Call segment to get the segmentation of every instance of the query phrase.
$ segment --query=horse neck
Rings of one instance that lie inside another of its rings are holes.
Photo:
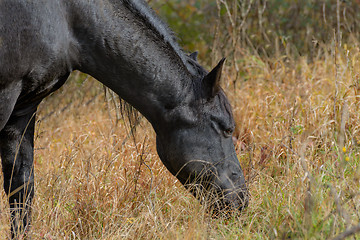
[[[91,75],[103,83],[136,108],[153,124],[162,120],[163,113],[169,108],[173,108],[193,98],[192,83],[194,75],[186,64],[185,55],[171,38],[171,34],[165,29],[165,25],[154,26],[158,21],[155,15],[139,1],[135,1],[140,7],[144,7],[146,18],[129,7],[127,1],[94,1],[73,0],[69,5],[72,10],[71,22],[75,37],[80,45],[80,53],[79,70]]]

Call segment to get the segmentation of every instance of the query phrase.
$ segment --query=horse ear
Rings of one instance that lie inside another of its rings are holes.
[[[196,51],[192,53],[188,56],[195,61],[197,61],[198,51]]]
[[[220,84],[222,69],[226,58],[224,58],[220,60],[220,61],[213,70],[204,77],[202,81],[203,88],[205,96],[210,98],[213,97],[219,92],[220,88]]]

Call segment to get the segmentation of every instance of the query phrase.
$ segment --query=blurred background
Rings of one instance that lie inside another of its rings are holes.
[[[149,0],[150,5],[165,19],[176,33],[182,45],[190,51],[199,50],[204,58],[213,51],[209,46],[216,44],[227,56],[238,55],[249,53],[266,57],[271,57],[284,55],[307,56],[310,60],[317,56],[319,48],[325,44],[331,44],[336,34],[337,42],[359,43],[360,0],[347,1],[327,0],[318,1],[310,0],[274,0],[270,1],[262,0],[210,0],[198,1],[194,0],[184,1],[172,0],[168,1],[156,0]]]

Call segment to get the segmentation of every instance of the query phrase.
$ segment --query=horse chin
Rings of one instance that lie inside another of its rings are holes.
[[[231,194],[233,196],[228,196],[226,195],[223,197],[219,199],[212,201],[211,205],[209,206],[208,211],[211,215],[212,218],[222,218],[226,219],[235,216],[245,209],[248,205],[249,198],[247,193],[245,194],[245,190],[244,192],[236,194],[235,193]]]
[[[217,189],[207,189],[201,184],[189,184],[184,186],[199,200],[202,205],[206,207],[207,213],[209,213],[212,218],[224,218],[226,219],[238,214],[248,206],[249,199],[249,195],[247,189],[243,189],[236,191],[225,191]]]

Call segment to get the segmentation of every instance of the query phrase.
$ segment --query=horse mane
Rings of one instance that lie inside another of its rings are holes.
[[[142,21],[154,34],[165,43],[167,47],[171,49],[175,53],[175,57],[179,58],[181,63],[185,66],[188,71],[194,75],[199,75],[200,71],[199,70],[200,65],[186,54],[185,53],[178,43],[178,39],[173,32],[169,27],[155,12],[144,0],[123,0],[124,5]]]
[[[201,82],[202,79],[207,73],[203,67],[195,60],[185,53],[178,43],[177,40],[178,40],[174,33],[165,22],[161,20],[152,8],[143,0],[122,0],[123,5],[139,19],[154,34],[159,39],[174,53],[174,57],[178,58],[179,62],[194,76],[193,81],[193,87],[195,96],[200,96],[202,91],[201,90],[202,85]],[[138,111],[124,100],[120,99],[120,109],[121,117],[128,122],[130,134],[134,137],[134,131],[135,131],[140,119]],[[117,6],[119,4],[119,0],[113,0]]]

